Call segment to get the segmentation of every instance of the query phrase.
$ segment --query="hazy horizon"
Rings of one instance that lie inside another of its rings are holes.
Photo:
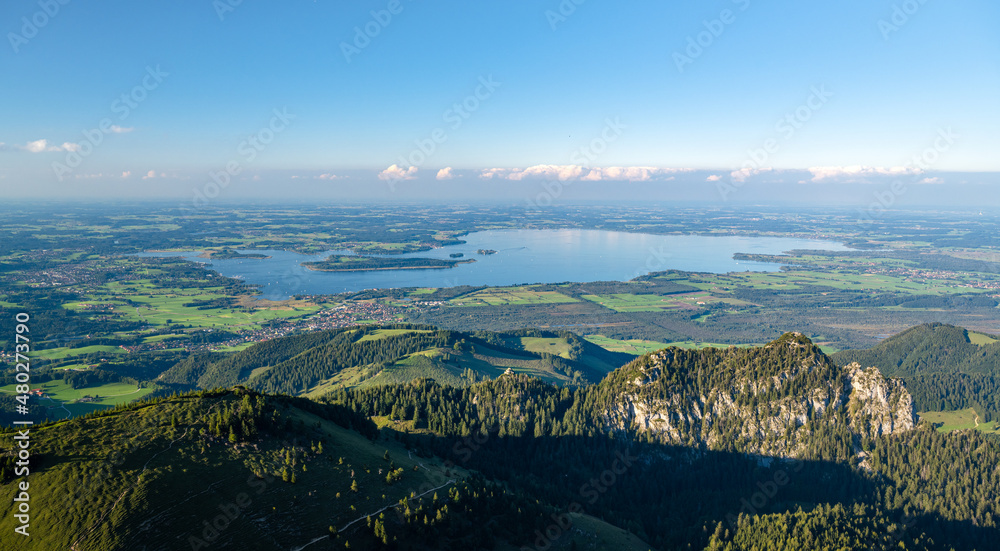
[[[294,2],[278,6],[222,1],[185,5],[106,2],[99,5],[57,4],[45,11],[39,2],[17,0],[1,7],[8,44],[1,55],[12,77],[0,92],[6,108],[0,139],[0,194],[7,198],[166,198],[196,201],[268,197],[403,200],[416,197],[531,201],[546,193],[557,201],[631,197],[724,202],[820,202],[867,205],[883,197],[888,206],[922,203],[997,205],[985,192],[1000,183],[997,128],[1000,121],[1000,44],[993,38],[1000,7],[989,2],[847,2],[819,5],[770,5],[741,0],[670,6],[650,2],[616,5],[570,0],[523,5],[374,1],[346,5]]]

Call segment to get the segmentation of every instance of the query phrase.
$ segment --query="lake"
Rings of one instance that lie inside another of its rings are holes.
[[[778,271],[779,264],[733,260],[734,253],[780,254],[793,249],[811,249],[835,251],[852,250],[837,242],[807,239],[765,237],[662,235],[594,230],[500,230],[475,232],[461,238],[467,242],[426,251],[392,256],[449,259],[451,253],[464,253],[463,259],[477,260],[447,269],[419,269],[354,272],[317,272],[301,266],[302,262],[320,260],[334,253],[351,254],[347,251],[329,251],[315,256],[275,250],[239,250],[270,255],[270,259],[207,260],[196,256],[202,252],[142,252],[139,256],[178,257],[209,264],[216,272],[262,286],[263,298],[277,300],[298,294],[334,294],[376,288],[417,287],[448,287],[462,285],[484,285],[499,286],[516,284],[600,281],[625,281],[650,272],[671,269],[698,272],[725,273],[735,271]],[[486,255],[476,254],[477,249],[497,250],[496,254]]]

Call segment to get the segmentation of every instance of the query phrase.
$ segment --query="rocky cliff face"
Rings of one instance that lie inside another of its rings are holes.
[[[846,385],[849,393],[847,407],[851,425],[858,433],[868,437],[873,437],[912,429],[916,426],[917,418],[912,398],[900,379],[886,379],[875,366],[864,369],[857,363],[853,363],[844,368],[847,372]]]
[[[873,437],[911,429],[915,426],[916,417],[911,397],[900,381],[884,378],[877,368],[862,369],[857,363],[846,367],[837,367],[806,338],[798,334],[789,334],[762,349],[696,352],[667,349],[646,356],[623,368],[616,387],[617,398],[608,404],[605,419],[608,430],[644,432],[663,442],[685,445],[703,445],[711,449],[732,449],[743,452],[792,457],[801,455],[808,447],[811,434],[824,429],[840,427],[860,437]]]

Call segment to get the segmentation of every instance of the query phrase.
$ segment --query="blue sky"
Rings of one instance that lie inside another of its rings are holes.
[[[640,181],[712,188],[757,180],[766,184],[878,183],[901,176],[922,184],[995,181],[1000,165],[1000,4],[983,0],[777,2],[722,0],[691,2],[541,1],[537,2],[307,1],[125,1],[6,0],[0,10],[5,43],[0,49],[0,193],[11,196],[189,196],[234,167],[224,191],[234,198],[264,194],[358,193],[359,186],[377,195],[477,192],[536,180],[597,183]]]

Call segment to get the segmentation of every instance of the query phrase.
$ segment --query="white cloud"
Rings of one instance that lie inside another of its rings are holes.
[[[394,164],[378,174],[378,178],[385,181],[396,181],[406,179],[406,180],[413,179],[418,170],[417,166],[411,166],[405,169],[402,168],[395,164]]]
[[[326,180],[332,180],[341,179],[345,177],[330,173],[323,173],[313,177],[315,179]]]
[[[768,167],[762,168],[756,168],[744,167],[739,170],[731,172],[730,175],[731,181],[740,182],[745,182],[748,178],[763,173],[770,172],[774,169]]]
[[[48,144],[46,139],[42,139],[27,143],[24,147],[24,149],[30,152],[35,153],[43,152],[48,148]]]
[[[51,152],[70,151],[77,151],[81,148],[79,144],[70,142],[66,142],[61,145],[49,145],[48,140],[46,139],[40,139],[28,143],[20,148],[31,153]]]
[[[122,127],[117,125],[113,125],[108,129],[113,133],[127,133],[133,131],[135,127]]]
[[[706,181],[711,182],[719,181],[721,178],[721,176],[713,174],[714,175],[709,175],[706,179]]]
[[[503,178],[505,174],[512,169],[493,168],[489,168],[481,170],[480,178],[487,179],[491,179],[495,177]]]
[[[652,167],[606,167],[602,168],[594,168],[590,172],[584,179],[590,181],[596,181],[607,180],[620,181],[624,180],[631,181],[649,181],[657,178],[688,170],[686,169],[675,169]]]
[[[149,170],[142,178],[143,180],[156,178],[156,174],[154,170]]]
[[[857,165],[845,166],[810,167],[808,170],[813,176],[812,181],[817,182],[835,178],[842,181],[850,182],[863,181],[872,176],[899,176],[920,174],[921,170],[917,168],[907,167],[876,167]]]
[[[449,180],[454,178],[455,176],[452,171],[452,167],[446,167],[439,170],[436,176],[436,180]]]
[[[921,180],[920,183],[925,184],[940,184],[945,183],[943,179],[939,177],[928,177]]]
[[[123,171],[121,175],[122,178],[127,178],[131,176],[131,171]]]
[[[536,165],[524,169],[514,168],[489,168],[481,171],[480,177],[487,179],[498,178],[512,180],[519,180],[530,178],[564,181],[578,180],[585,181],[645,181],[679,172],[684,172],[692,169],[684,169],[649,167],[599,167],[590,169],[579,165]]]

